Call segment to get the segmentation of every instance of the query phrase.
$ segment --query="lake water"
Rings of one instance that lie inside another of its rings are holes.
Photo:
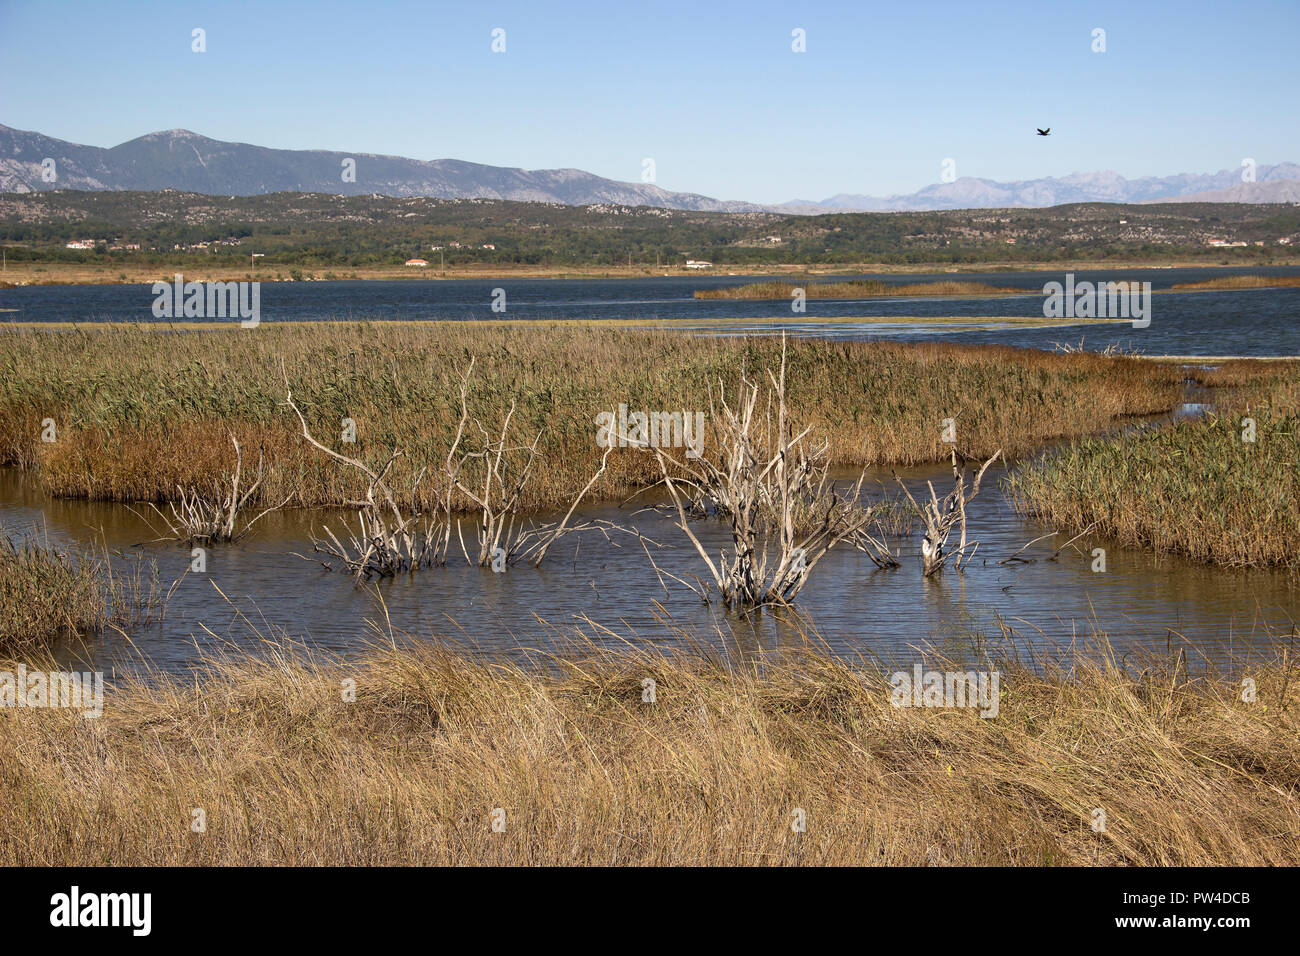
[[[671,582],[665,590],[635,537],[567,539],[539,570],[521,566],[501,575],[457,563],[364,588],[293,553],[311,555],[311,534],[342,515],[296,511],[270,516],[241,544],[210,549],[207,574],[187,574],[189,550],[173,544],[147,542],[156,535],[136,512],[122,505],[49,499],[29,477],[0,470],[0,527],[83,549],[97,542],[155,564],[164,589],[173,588],[162,621],[137,629],[130,649],[118,638],[58,648],[65,660],[113,665],[143,658],[166,670],[184,670],[202,653],[225,647],[254,648],[262,637],[291,638],[345,655],[386,636],[389,623],[400,639],[446,637],[496,654],[549,646],[560,628],[582,625],[599,641],[693,642],[745,655],[799,639],[787,614],[768,611],[742,620]],[[912,646],[935,644],[962,654],[975,631],[997,643],[1004,626],[1014,631],[1018,646],[1065,647],[1100,628],[1122,652],[1184,647],[1193,661],[1235,658],[1290,634],[1300,614],[1300,581],[1283,571],[1220,569],[1088,537],[1053,561],[1047,559],[1061,539],[1042,541],[1021,555],[1038,559],[1025,565],[999,563],[1048,529],[1014,514],[994,479],[970,508],[971,535],[981,542],[974,564],[927,581],[920,575],[916,537],[900,541],[903,567],[880,572],[860,553],[833,550],[819,565],[799,599],[800,608],[836,652],[906,659]],[[843,318],[843,322],[763,324],[764,333],[783,327],[803,334],[861,339],[891,337],[1051,347],[1083,337],[1089,349],[1115,343],[1154,355],[1300,354],[1300,289],[1156,295],[1150,328],[1009,328],[926,324],[934,316],[1041,315],[1043,282],[1063,279],[1060,271],[960,276],[1037,293],[1025,298],[808,301],[807,318]],[[696,301],[691,292],[759,277],[709,275],[696,277],[601,280],[467,280],[264,284],[262,321],[372,318],[446,321],[501,318],[489,310],[493,288],[506,288],[510,318],[664,320],[685,329],[715,318],[789,318],[788,302]],[[0,292],[4,318],[25,321],[153,321],[149,286],[28,287]],[[661,543],[654,558],[665,571],[684,576],[706,572],[669,521],[654,513],[600,505],[581,513],[626,524]],[[1154,290],[1222,275],[1229,270],[1187,269],[1077,272],[1075,280],[1151,280]],[[904,473],[912,488],[949,486],[949,470],[929,467]],[[722,524],[705,520],[696,529],[714,554],[724,543]],[[854,323],[853,317],[906,314],[916,321],[888,326]],[[1107,571],[1093,573],[1091,549],[1107,550]],[[872,475],[877,493],[892,486],[887,471]],[[1231,271],[1300,275],[1300,269],[1251,269]],[[953,276],[880,277],[907,282]]]
[[[783,328],[800,334],[851,339],[900,338],[1022,345],[1049,349],[1061,341],[1098,350],[1112,344],[1150,354],[1207,355],[1261,355],[1300,354],[1300,289],[1154,294],[1151,326],[1139,330],[1127,325],[1036,328],[926,323],[928,317],[1042,316],[1044,283],[1064,280],[1063,270],[1009,273],[856,276],[902,282],[956,278],[1024,289],[1025,297],[937,299],[808,300],[806,314],[795,317],[786,301],[695,300],[693,290],[733,285],[768,277],[748,275],[717,275],[623,279],[495,279],[262,283],[261,315],[264,322],[369,319],[447,321],[474,319],[610,319],[634,322],[664,321],[690,329],[693,321],[752,318],[768,320],[752,330],[770,332]],[[101,285],[97,286],[32,286],[0,291],[1,318],[8,321],[154,322],[150,285]],[[1150,281],[1154,293],[1174,285],[1233,274],[1300,275],[1300,267],[1247,268],[1233,269],[1084,270],[1075,272],[1076,281]],[[854,323],[853,318],[904,315],[916,321],[889,325]],[[506,290],[506,314],[491,311],[494,289]]]
[[[342,513],[287,512],[270,516],[243,543],[209,548],[206,574],[187,574],[190,551],[176,544],[147,542],[156,535],[138,513],[124,505],[48,499],[31,480],[11,470],[0,472],[0,527],[86,550],[97,542],[123,552],[120,568],[142,557],[155,562],[163,589],[174,587],[162,622],[134,629],[130,649],[116,636],[57,650],[69,662],[124,666],[142,655],[157,667],[175,672],[221,647],[256,648],[262,638],[288,638],[346,655],[385,637],[389,621],[400,640],[444,637],[486,652],[510,654],[525,648],[549,648],[559,628],[595,623],[595,640],[675,644],[684,640],[746,656],[798,640],[796,627],[780,611],[739,618],[670,581],[663,587],[636,537],[589,535],[564,540],[539,569],[516,567],[499,574],[460,562],[364,587],[342,572],[325,570],[312,555],[312,535],[328,522],[337,532]],[[974,561],[961,573],[948,569],[932,580],[921,577],[916,535],[896,540],[903,567],[881,572],[860,552],[834,549],[817,567],[797,603],[830,647],[842,654],[913,660],[912,647],[935,645],[958,655],[972,651],[971,631],[984,633],[995,650],[1002,643],[999,618],[1015,632],[1015,646],[1052,652],[1086,640],[1096,625],[1122,653],[1185,648],[1193,662],[1234,660],[1289,634],[1300,613],[1300,580],[1281,571],[1226,570],[1129,549],[1094,535],[1048,561],[1064,538],[1042,541],[1022,553],[1028,564],[999,563],[1048,530],[1012,512],[992,471],[969,511],[971,537],[981,542]],[[579,514],[619,521],[663,545],[650,551],[662,570],[684,577],[707,572],[671,521],[638,505],[585,507]],[[943,467],[906,470],[903,475],[918,497],[927,479],[948,488],[952,473]],[[693,526],[712,554],[724,545],[723,523],[710,519]],[[1106,572],[1093,572],[1092,548],[1106,548]],[[892,486],[889,473],[874,473],[873,497]]]

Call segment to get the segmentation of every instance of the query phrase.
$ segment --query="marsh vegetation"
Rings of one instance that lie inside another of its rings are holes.
[[[88,722],[75,712],[24,710],[0,721],[0,749],[11,756],[0,779],[0,864],[65,865],[100,859],[122,865],[350,865],[511,864],[1292,865],[1300,864],[1297,746],[1300,681],[1291,658],[1254,662],[1245,670],[1192,676],[1182,653],[1123,664],[1102,640],[1054,666],[1028,661],[957,662],[926,656],[937,668],[1000,668],[999,716],[983,720],[976,711],[892,706],[885,662],[835,658],[809,632],[805,647],[746,667],[699,652],[668,656],[649,646],[599,650],[577,638],[565,653],[522,664],[463,654],[440,644],[375,651],[357,662],[326,661],[276,640],[272,657],[210,661],[193,677],[118,682],[100,719]],[[1258,699],[1242,701],[1242,674],[1256,682]],[[193,807],[205,811],[206,833],[191,831]],[[791,827],[797,809],[806,815],[805,833]]]
[[[123,634],[122,628],[140,621],[144,614],[159,603],[157,576],[140,562],[123,559],[115,563],[108,552],[83,554],[29,537],[21,538],[0,527],[0,656],[40,651],[61,639],[88,637],[110,629]]]
[[[466,401],[471,419],[492,423],[514,403],[513,429],[538,438],[536,461],[519,508],[565,507],[600,468],[604,451],[596,444],[596,416],[625,402],[631,409],[708,409],[708,384],[743,369],[776,369],[781,343],[767,338],[685,336],[671,332],[533,322],[511,326],[321,324],[264,326],[251,335],[234,330],[172,334],[129,327],[83,327],[65,334],[21,329],[0,333],[0,463],[28,469],[53,495],[112,501],[174,501],[178,488],[210,488],[230,472],[230,435],[266,456],[262,481],[246,506],[337,506],[364,498],[369,479],[323,455],[303,440],[300,422],[284,405],[284,366],[311,433],[378,470],[396,447],[403,451],[386,476],[400,503],[428,512],[445,503],[431,483],[416,484],[420,464],[444,460],[459,421],[461,372],[473,358],[476,379]],[[996,347],[791,340],[787,353],[791,416],[826,440],[829,459],[847,467],[947,462],[953,444],[944,441],[944,419],[954,420],[956,445],[981,460],[999,449],[1012,460],[1052,441],[1101,432],[1123,417],[1166,412],[1183,396],[1183,371],[1138,359]],[[655,457],[644,449],[619,449],[590,490],[588,500],[618,500],[661,479]],[[473,511],[474,502],[460,490],[451,496],[452,510]],[[341,444],[344,418],[355,422],[355,444]],[[56,424],[56,441],[41,441],[46,418]]]
[[[1220,406],[1208,416],[1163,427],[1135,429],[1122,434],[1076,440],[1019,469],[1008,481],[1016,506],[1054,528],[1074,532],[1090,528],[1130,545],[1185,554],[1200,560],[1233,567],[1286,566],[1300,571],[1300,384],[1300,368],[1290,365],[1260,368],[1259,363],[1234,363],[1203,376],[1223,390]]]
[[[1013,632],[964,634],[961,659],[919,649],[930,666],[1001,671],[997,720],[966,710],[893,707],[882,659],[835,655],[797,614],[798,642],[736,660],[682,632],[678,654],[587,622],[559,651],[498,658],[386,627],[360,659],[333,659],[275,633],[236,656],[200,661],[197,674],[123,676],[94,726],[67,710],[23,710],[0,722],[0,746],[15,757],[0,783],[1,863],[58,865],[103,858],[122,864],[561,864],[1299,864],[1294,651],[1280,634],[1275,655],[1219,668],[1187,644],[1160,656],[1115,652],[1103,634],[1057,655],[1020,657]],[[350,540],[331,536],[349,569],[445,561],[453,522],[466,515],[473,528],[467,563],[516,538],[525,508],[619,497],[661,482],[688,537],[702,520],[724,524],[733,551],[710,568],[727,605],[787,604],[831,545],[865,549],[877,568],[898,563],[880,537],[925,528],[924,575],[970,562],[965,511],[1000,448],[1021,459],[1062,438],[1068,442],[1011,477],[1013,498],[1058,530],[1100,525],[1120,539],[1235,565],[1291,561],[1299,514],[1295,367],[1249,362],[1198,370],[1097,353],[690,337],[599,328],[318,325],[239,332],[161,333],[118,328],[0,335],[0,452],[55,494],[172,506],[177,488],[226,488],[223,528],[247,507],[351,505],[362,524]],[[111,567],[25,542],[0,543],[0,653],[36,665],[54,640],[128,625]],[[644,408],[708,409],[712,438],[699,461],[644,447],[601,448],[594,418],[621,402]],[[953,488],[920,501],[908,490],[864,508],[861,481],[836,487],[828,462],[854,466],[952,462]],[[1177,405],[1189,383],[1215,389],[1221,415],[1172,425],[1115,426]],[[252,483],[231,482],[230,436],[264,457]],[[1255,442],[1241,443],[1241,416],[1256,419]],[[204,808],[207,833],[190,830],[192,808]],[[57,422],[57,440],[41,442],[43,419]],[[329,823],[308,834],[303,818]]]
[[[1292,276],[1233,275],[1187,283],[1175,283],[1170,287],[1170,291],[1196,291],[1237,290],[1263,288],[1293,288],[1300,287],[1300,277]]]

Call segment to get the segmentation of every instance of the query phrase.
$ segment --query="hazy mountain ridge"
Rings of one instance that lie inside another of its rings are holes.
[[[843,193],[818,201],[799,200],[777,205],[719,200],[697,194],[668,191],[652,184],[613,181],[578,169],[524,170],[446,159],[426,161],[386,155],[317,150],[285,150],[215,140],[181,129],[151,133],[110,148],[87,146],[0,125],[0,192],[19,193],[63,189],[106,191],[171,189],[215,195],[257,195],[285,191],[356,195],[376,194],[395,197],[482,198],[581,205],[608,204],[702,211],[808,214],[854,211],[914,211],[991,208],[1036,208],[1082,202],[1134,203],[1163,201],[1293,202],[1300,196],[1300,165],[1293,163],[1258,166],[1255,183],[1242,183],[1240,169],[1132,179],[1107,171],[1005,183],[973,177],[928,186],[912,194],[883,197]],[[342,175],[345,160],[356,160],[356,182],[345,182]],[[44,181],[42,162],[53,158],[58,178]]]
[[[58,189],[103,190],[158,190],[166,188],[217,195],[253,195],[287,191],[355,195],[378,194],[397,197],[484,198],[586,205],[599,203],[729,212],[758,211],[764,207],[752,203],[728,202],[688,193],[673,193],[654,185],[615,182],[577,169],[529,170],[491,166],[450,159],[426,161],[376,154],[310,150],[284,150],[213,140],[183,129],[152,133],[108,149],[69,143],[39,134],[0,126],[0,192],[28,192]],[[54,158],[58,178],[53,182],[42,181],[42,160]],[[356,182],[343,181],[343,162],[349,159],[356,161]]]
[[[1244,184],[1240,167],[1207,174],[1182,173],[1164,177],[1144,177],[1130,180],[1115,172],[1077,173],[1066,176],[1004,183],[973,177],[961,177],[950,183],[932,184],[912,194],[883,197],[841,193],[816,203],[802,201],[786,204],[790,207],[816,207],[820,211],[912,211],[969,208],[989,208],[1042,207],[1085,202],[1136,203],[1182,201],[1215,201],[1206,194],[1224,192],[1233,197],[1216,201],[1249,202],[1275,202],[1292,200],[1271,197],[1290,194],[1275,187],[1284,181],[1300,188],[1300,164],[1287,162],[1256,167],[1256,182]]]

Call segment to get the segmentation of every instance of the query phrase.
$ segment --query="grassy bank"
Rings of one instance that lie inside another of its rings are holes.
[[[156,586],[140,573],[130,576],[115,573],[107,556],[74,555],[42,543],[16,540],[0,529],[0,653],[11,654],[37,651],[60,639],[90,636],[136,619],[138,610],[156,600]]]
[[[0,462],[34,469],[53,494],[114,500],[158,500],[174,495],[177,484],[205,486],[233,465],[229,428],[252,457],[261,448],[268,463],[259,499],[312,505],[339,504],[364,491],[355,478],[306,445],[284,401],[282,362],[315,434],[339,448],[343,418],[355,420],[358,441],[346,450],[378,465],[396,443],[406,454],[395,466],[394,488],[403,489],[421,465],[443,461],[459,415],[459,378],[472,357],[477,361],[469,398],[470,412],[491,426],[516,401],[515,426],[520,437],[543,433],[526,507],[564,504],[598,469],[603,451],[596,443],[596,415],[623,402],[632,410],[708,409],[706,379],[736,382],[739,368],[770,369],[779,365],[780,340],[690,336],[669,332],[531,322],[508,325],[266,324],[257,329],[165,334],[130,328],[82,327],[74,332],[14,330],[0,334]],[[936,344],[839,343],[790,341],[790,388],[794,413],[829,442],[832,459],[849,465],[926,463],[946,459],[942,420],[954,418],[958,447],[972,455],[1028,453],[1047,441],[1097,432],[1122,416],[1168,410],[1181,396],[1181,370],[1131,358]],[[652,454],[624,448],[614,454],[593,495],[613,499],[653,481],[657,473]],[[42,442],[43,420],[55,421],[57,441]],[[426,483],[415,497],[426,507],[436,491]]]
[[[313,265],[267,264],[261,259],[252,267],[245,259],[231,266],[193,257],[162,264],[144,264],[131,261],[10,261],[0,276],[0,288],[30,285],[97,284],[133,284],[171,281],[178,272],[195,281],[288,281],[297,273],[316,281],[351,280],[426,280],[468,278],[633,278],[700,275],[677,263],[647,263],[563,266],[489,262],[440,267],[434,259],[428,269],[398,265]],[[966,263],[938,262],[908,264],[873,262],[823,264],[797,263],[762,263],[719,266],[709,274],[820,276],[875,274],[907,274],[1016,272],[1050,270],[1055,273],[1091,269],[1212,268],[1229,265],[1214,258],[1168,260],[1125,257],[1055,261],[1022,260]],[[1298,265],[1296,258],[1277,257],[1272,265]]]
[[[1300,360],[1294,359],[1286,361],[1239,359],[1224,362],[1214,368],[1194,370],[1193,374],[1198,383],[1213,390],[1215,407],[1222,413],[1243,413],[1253,409],[1263,408],[1281,414],[1300,412]]]
[[[1130,319],[1049,319],[1041,316],[1025,315],[977,316],[955,315],[918,317],[914,315],[874,315],[870,316],[799,316],[798,325],[904,325],[918,327],[957,325],[977,327],[1022,326],[1035,328],[1072,327],[1092,325],[1130,325]],[[619,328],[635,332],[647,331],[692,330],[703,328],[768,329],[775,335],[789,319],[780,317],[759,316],[755,317],[707,317],[682,320],[570,319],[549,319],[543,324],[548,328]],[[102,326],[75,321],[25,321],[11,318],[0,324],[0,331],[64,331],[93,330]],[[191,319],[138,323],[132,327],[146,332],[167,333],[178,331],[227,331],[210,320]],[[499,319],[459,319],[456,324],[469,329],[495,329],[517,327],[521,320]],[[433,324],[422,320],[361,318],[366,325],[419,327]],[[326,320],[310,322],[312,328],[324,329],[334,326],[355,326],[357,321]],[[105,327],[123,323],[104,323]]]
[[[1191,679],[1179,667],[1152,665],[1138,678],[1107,663],[1076,662],[1070,673],[1002,667],[999,714],[986,720],[965,709],[894,708],[880,667],[855,667],[812,650],[752,671],[687,655],[675,659],[635,650],[602,651],[553,662],[548,674],[429,647],[416,651],[382,651],[349,665],[283,660],[215,665],[197,678],[118,687],[96,721],[68,711],[0,710],[0,749],[11,756],[0,769],[0,865],[391,864],[664,864],[1295,865],[1300,862],[1299,680],[1283,665],[1249,669],[1259,700],[1244,704],[1239,680]],[[806,833],[792,830],[796,808],[806,813]],[[356,680],[355,702],[342,699],[346,678]],[[645,678],[655,681],[655,702],[642,700]],[[1095,809],[1105,812],[1105,831],[1092,830]],[[194,832],[195,808],[204,810],[205,832]]]
[[[1293,288],[1300,287],[1300,277],[1289,277],[1250,275],[1233,275],[1195,282],[1173,284],[1169,291],[1198,291],[1231,290],[1262,288]]]
[[[1236,362],[1198,376],[1216,389],[1217,414],[1198,420],[1108,437],[1084,439],[1021,469],[1009,482],[1017,507],[1060,530],[1079,531],[1090,526],[1125,543],[1230,566],[1283,565],[1300,571],[1300,393],[1300,371],[1294,366]],[[1253,442],[1246,422],[1247,418],[1254,420]]]
[[[1024,295],[1033,293],[1023,289],[994,286],[983,282],[951,280],[896,284],[877,280],[851,280],[839,282],[812,282],[801,284],[790,282],[763,282],[723,288],[696,290],[693,296],[698,299],[790,299],[798,289],[802,289],[806,297],[812,299],[850,299],[888,297]]]

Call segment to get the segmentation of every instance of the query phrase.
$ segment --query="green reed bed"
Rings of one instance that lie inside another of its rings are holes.
[[[1105,438],[1082,439],[1021,469],[1007,481],[1017,508],[1064,532],[1076,532],[1091,527],[1128,545],[1184,554],[1200,560],[1233,567],[1283,566],[1300,571],[1300,416],[1264,408],[1241,414],[1217,416]],[[1255,423],[1252,442],[1249,420]]]
[[[156,585],[141,575],[125,576],[116,574],[106,556],[74,555],[43,543],[16,539],[0,531],[0,653],[31,652],[59,639],[88,636],[138,618],[137,596],[147,605],[154,602]]]

